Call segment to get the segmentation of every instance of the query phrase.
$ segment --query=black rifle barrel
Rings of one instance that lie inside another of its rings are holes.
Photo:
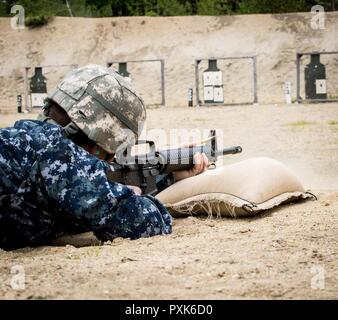
[[[212,150],[211,145],[204,145],[198,146],[165,150],[158,152],[158,158],[161,164],[163,164],[163,168],[161,172],[169,173],[175,171],[184,170],[188,169],[192,167],[194,163],[194,154],[198,152],[201,153],[205,153],[208,158],[209,162],[214,162],[217,160],[217,156],[225,155],[234,154],[242,152],[242,147],[238,146],[231,147],[219,150]]]
[[[206,154],[210,162],[215,162],[218,156],[238,153],[242,152],[242,148],[238,146],[231,147],[219,150],[212,150],[211,146],[207,145],[198,146],[158,151],[154,156],[143,155],[135,157],[134,161],[127,164],[110,163],[110,169],[107,173],[107,175],[110,180],[124,184],[142,186],[143,182],[143,175],[146,171],[148,176],[149,174],[154,175],[190,169],[194,164],[194,154],[198,152]]]
[[[198,152],[201,153],[205,153],[209,160],[210,161],[215,161],[217,156],[223,155],[234,154],[242,152],[242,147],[238,146],[231,147],[219,150],[214,150],[208,145],[199,146],[189,147],[184,148],[170,149],[157,152],[159,157],[163,162],[161,162],[165,164],[174,163],[183,163],[181,164],[193,163],[193,158],[194,154]]]
[[[240,146],[235,146],[233,147],[225,148],[216,152],[217,157],[218,156],[223,155],[235,154],[243,152],[242,151],[242,147]]]

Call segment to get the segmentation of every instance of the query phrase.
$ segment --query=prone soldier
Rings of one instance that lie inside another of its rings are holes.
[[[172,217],[163,205],[151,195],[143,195],[138,187],[125,185],[107,179],[107,173],[110,168],[108,162],[113,160],[117,151],[135,142],[146,119],[146,110],[143,101],[135,92],[129,83],[113,70],[96,65],[90,65],[76,70],[64,79],[53,92],[49,93],[42,113],[37,120],[18,120],[13,127],[0,129],[0,247],[7,250],[28,246],[45,245],[62,234],[93,231],[97,238],[103,241],[112,240],[117,237],[136,239],[142,237],[171,234],[172,230]],[[208,167],[208,158],[203,154],[197,154],[195,164],[192,168],[169,175],[162,175],[158,185],[159,191],[175,181],[201,173]]]

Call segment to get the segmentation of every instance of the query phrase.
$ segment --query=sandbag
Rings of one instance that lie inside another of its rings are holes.
[[[229,165],[208,170],[200,175],[179,181],[163,191],[155,197],[159,200],[167,207],[174,217],[195,214],[206,214],[210,216],[229,216],[233,217],[254,215],[262,211],[270,209],[281,204],[314,197],[310,192],[305,192],[303,186],[290,169],[280,162],[270,158],[262,157],[245,160],[231,165]]]

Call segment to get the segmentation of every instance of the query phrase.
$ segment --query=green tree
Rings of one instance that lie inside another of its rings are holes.
[[[236,8],[236,2],[238,1],[220,0],[201,0],[197,2],[197,13],[201,15],[223,15],[232,14],[234,11],[235,6]]]
[[[240,0],[239,3],[239,8],[238,13],[276,13],[299,12],[310,12],[311,8],[315,5],[322,5],[326,11],[330,11],[334,10],[338,8],[337,4],[338,2],[337,0],[296,0],[298,1],[290,0]]]
[[[300,0],[296,1],[292,0],[273,0],[275,1],[269,0],[242,0],[240,3],[240,13],[273,13],[292,12],[303,11],[306,7],[306,0]]]
[[[181,3],[177,0],[158,0],[159,12],[160,15],[163,16],[175,16],[186,15],[187,13],[185,5]]]
[[[302,11],[309,12],[314,5],[318,4],[323,6],[326,11],[338,10],[338,0],[237,0],[67,0],[73,16],[91,16],[95,17],[116,16],[166,16],[189,15],[221,15],[249,13],[272,13],[295,12]],[[10,9],[15,4],[24,5],[26,16],[36,18],[46,16],[69,16],[70,12],[67,7],[66,0],[0,0],[0,16],[10,16]]]

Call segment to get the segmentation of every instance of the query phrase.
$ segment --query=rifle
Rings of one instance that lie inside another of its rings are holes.
[[[239,146],[235,146],[219,150],[217,148],[217,144],[215,130],[210,130],[210,136],[209,143],[204,145],[178,148],[156,151],[154,142],[146,140],[137,141],[136,144],[145,144],[149,145],[150,149],[149,153],[134,156],[130,156],[131,152],[131,145],[124,151],[123,156],[117,157],[117,162],[109,163],[110,169],[107,173],[108,179],[122,184],[137,186],[141,188],[143,194],[155,195],[157,193],[156,176],[164,174],[169,174],[176,171],[186,170],[192,168],[194,164],[194,154],[198,152],[206,154],[210,163],[216,162],[218,156],[241,153],[243,149]]]

